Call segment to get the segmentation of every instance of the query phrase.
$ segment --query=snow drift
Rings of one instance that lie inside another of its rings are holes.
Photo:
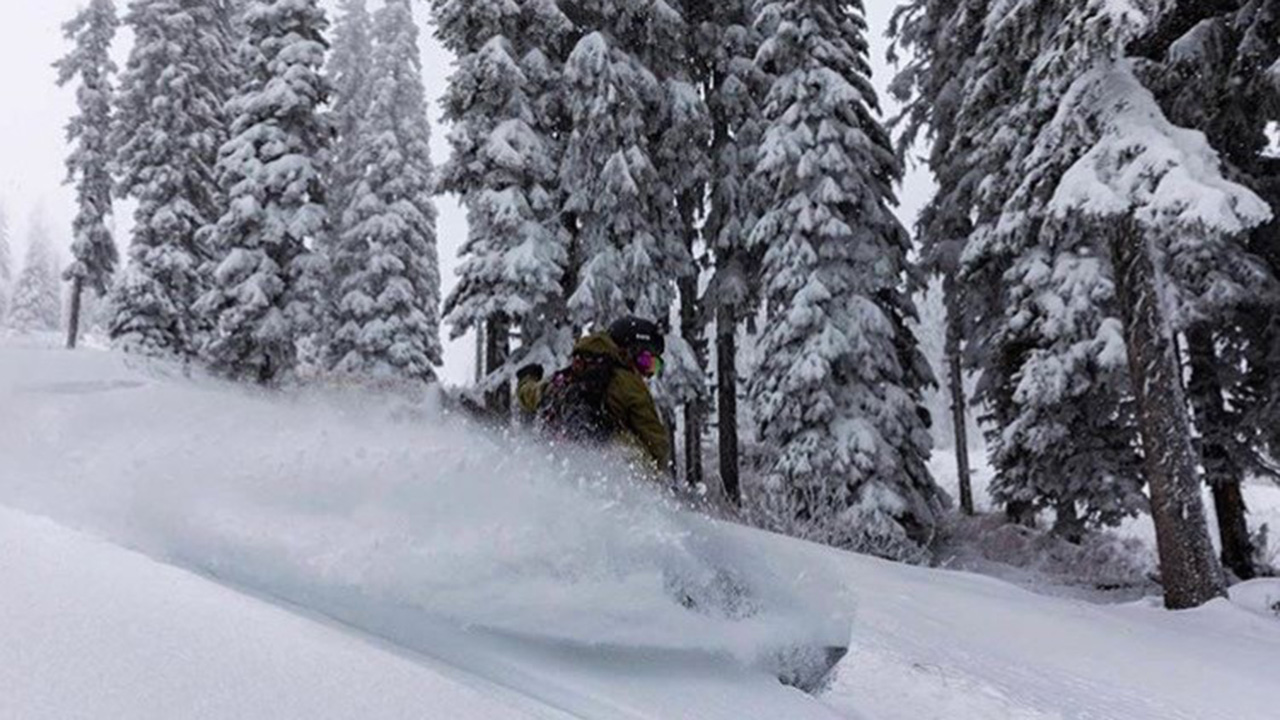
[[[682,511],[669,498],[607,457],[557,458],[540,444],[485,432],[443,412],[429,396],[417,400],[331,392],[265,396],[210,381],[176,381],[128,368],[115,355],[94,356],[91,362],[52,351],[29,349],[0,353],[0,502],[41,513],[255,593],[306,606],[379,634],[410,637],[432,623],[539,642],[719,656],[774,671],[792,649],[847,645],[852,602],[837,581],[750,553],[714,523]]]

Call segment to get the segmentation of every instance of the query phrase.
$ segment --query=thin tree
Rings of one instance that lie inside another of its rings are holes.
[[[117,69],[109,54],[118,23],[113,0],[93,0],[63,27],[65,37],[74,44],[74,49],[55,64],[59,87],[78,79],[77,99],[78,113],[68,124],[66,134],[74,149],[67,160],[68,183],[76,186],[78,211],[73,223],[72,263],[63,276],[72,283],[68,323],[67,348],[74,349],[79,338],[82,295],[86,287],[99,296],[105,295],[115,272],[119,256],[106,219],[112,212],[111,146],[110,142],[113,96],[112,76]]]
[[[912,56],[895,79],[891,90],[907,108],[897,122],[903,132],[899,144],[900,158],[908,154],[927,129],[929,136],[928,161],[940,188],[923,211],[916,229],[924,270],[942,277],[946,320],[944,353],[948,378],[961,508],[967,514],[974,514],[968,435],[968,400],[966,392],[965,340],[974,321],[967,284],[962,278],[961,259],[973,229],[969,213],[982,174],[971,172],[977,147],[957,143],[957,125],[965,100],[963,89],[973,76],[984,24],[973,20],[985,16],[988,0],[915,0],[900,7],[892,19],[890,34],[895,38],[894,55],[901,49]]]
[[[763,40],[754,24],[753,0],[733,0],[704,5],[703,15],[694,17],[699,31],[692,48],[712,124],[710,159],[712,166],[706,192],[709,203],[702,233],[714,261],[714,268],[704,296],[704,311],[715,324],[716,417],[719,476],[725,497],[734,505],[741,504],[739,413],[738,333],[745,319],[754,317],[760,307],[760,252],[748,241],[770,195],[769,185],[753,173],[764,129],[763,106],[770,78],[754,61]]]

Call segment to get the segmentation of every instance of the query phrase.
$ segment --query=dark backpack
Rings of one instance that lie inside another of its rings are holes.
[[[543,392],[537,415],[537,426],[545,436],[555,441],[585,444],[605,444],[612,439],[618,428],[618,423],[610,414],[606,406],[606,394],[616,368],[616,361],[606,356],[581,353],[573,357],[572,364],[554,375]]]

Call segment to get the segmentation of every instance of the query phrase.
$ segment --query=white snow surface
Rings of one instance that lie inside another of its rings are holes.
[[[1165,613],[1154,600],[1115,607],[1037,595],[990,578],[892,564],[693,517],[600,458],[552,463],[544,450],[484,433],[425,405],[330,390],[267,397],[155,366],[134,367],[114,353],[62,351],[0,342],[0,570],[8,588],[0,597],[0,716],[28,718],[665,718],[845,718],[889,719],[1103,718],[1150,720],[1273,720],[1280,705],[1274,662],[1280,655],[1280,582],[1260,581],[1239,587],[1236,598],[1184,613]],[[847,640],[852,619],[853,648],[831,689],[815,698],[779,685],[767,670],[779,646]],[[750,602],[714,602],[726,571]],[[713,611],[692,612],[671,599],[675,582]]]
[[[93,719],[248,718],[395,718],[518,719],[538,717],[475,683],[450,677],[430,665],[383,649],[350,633],[220,587],[188,573],[26,515],[0,509],[0,571],[6,586],[0,603],[0,716],[7,718]]]

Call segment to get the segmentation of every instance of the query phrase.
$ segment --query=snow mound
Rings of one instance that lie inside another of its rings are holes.
[[[1230,596],[1233,603],[1239,607],[1280,622],[1280,578],[1265,578],[1238,584],[1230,589]]]
[[[100,720],[107,717],[134,720],[243,720],[294,718],[312,720],[406,720],[435,717],[457,720],[526,720],[550,717],[536,701],[501,693],[473,678],[377,646],[359,636],[259,602],[182,571],[110,545],[85,538],[52,523],[0,508],[0,572],[7,582],[0,599],[0,687],[0,717],[28,720]]]
[[[540,444],[483,432],[430,402],[324,393],[265,396],[207,381],[173,381],[128,368],[117,355],[0,349],[0,502],[36,511],[250,591],[313,608],[359,627],[377,621],[379,634],[405,636],[419,623],[435,623],[570,644],[713,654],[756,666],[768,665],[794,647],[847,645],[851,599],[837,580],[740,550],[719,525],[682,511],[650,484],[634,479],[624,465],[602,456],[556,458]]]

